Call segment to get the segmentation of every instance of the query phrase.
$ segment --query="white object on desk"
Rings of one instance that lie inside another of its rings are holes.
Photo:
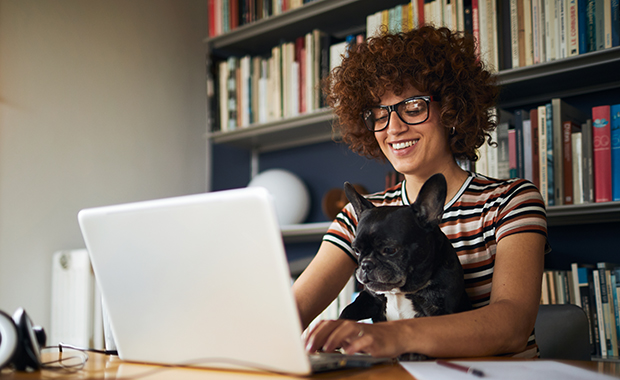
[[[542,360],[520,361],[453,361],[459,364],[478,369],[484,372],[484,379],[513,380],[581,380],[585,379],[592,380],[610,380],[615,378],[610,376],[558,362]],[[471,380],[478,378],[472,375],[439,365],[433,361],[423,362],[403,362],[399,363],[417,380]]]

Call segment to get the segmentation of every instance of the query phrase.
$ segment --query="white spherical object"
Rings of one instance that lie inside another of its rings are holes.
[[[280,225],[298,224],[304,222],[308,214],[310,207],[310,195],[308,190],[303,181],[296,175],[286,170],[280,169],[269,169],[255,176],[249,183],[248,187],[262,187],[268,190],[273,198],[278,219]]]

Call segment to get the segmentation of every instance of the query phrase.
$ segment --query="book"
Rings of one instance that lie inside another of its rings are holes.
[[[533,182],[533,161],[532,152],[533,140],[532,135],[531,120],[529,120],[529,112],[528,115],[528,119],[523,121],[523,173],[523,178]]]
[[[584,203],[594,202],[594,188],[593,159],[592,120],[588,119],[582,126],[582,152],[583,174],[583,195]]]
[[[548,177],[547,142],[547,130],[546,126],[547,122],[546,117],[546,113],[547,107],[544,105],[540,105],[537,110],[539,151],[539,189],[546,205],[549,205],[549,195],[548,186],[549,188]]]
[[[524,121],[529,120],[529,112],[525,110],[520,109],[515,111],[514,112],[514,118],[515,140],[515,152],[516,178],[525,178],[524,169]]]
[[[592,296],[593,278],[592,273],[594,266],[586,264],[576,263],[571,263],[571,272],[573,280],[574,291],[576,295],[574,304],[575,304],[583,309],[589,322],[589,337],[592,355],[600,355],[599,337],[596,335],[598,332],[598,328],[595,329],[595,316],[592,311],[594,305]]]
[[[562,159],[563,163],[562,166],[563,170],[562,177],[563,204],[574,204],[574,197],[573,184],[574,180],[573,175],[574,166],[573,159],[573,146],[572,139],[573,133],[579,132],[580,128],[580,125],[571,120],[569,120],[562,123]]]
[[[606,289],[606,287],[601,287],[601,277],[600,270],[597,268],[593,270],[593,284],[595,296],[595,300],[597,319],[598,328],[600,345],[600,351],[601,357],[606,358],[608,357],[609,350],[611,342],[607,340],[607,335],[605,327],[606,326],[604,318],[603,306],[602,299],[602,295],[603,289]]]
[[[516,133],[515,129],[508,129],[508,138],[509,172],[509,178],[517,178],[517,162]]]
[[[532,181],[535,186],[540,190],[540,156],[539,152],[540,150],[539,135],[538,126],[538,108],[534,108],[530,110],[530,118],[531,130],[532,142],[531,146],[532,164]]]
[[[561,205],[565,203],[564,190],[566,187],[562,177],[568,172],[564,170],[564,142],[563,128],[564,122],[571,121],[580,124],[587,120],[587,116],[581,111],[559,98],[554,98],[552,101],[552,132],[548,134],[553,138],[551,149],[553,150],[552,157],[553,166],[554,200],[554,205]],[[570,152],[570,144],[567,148]]]
[[[612,180],[612,200],[615,201],[620,200],[620,104],[615,104],[610,107],[610,127],[611,149],[611,158]]]
[[[583,146],[582,139],[582,131],[573,132],[571,138],[572,173],[573,199],[573,204],[580,204],[584,203],[583,188],[584,181],[583,180],[583,159],[582,150]]]
[[[594,202],[606,202],[611,201],[612,197],[611,178],[611,154],[610,131],[610,105],[592,107],[593,129],[592,127],[593,147],[593,163],[594,185]]]
[[[611,298],[611,271],[614,270],[614,265],[606,262],[600,262],[596,264],[599,275],[601,299],[603,318],[605,329],[605,337],[608,357],[613,357],[618,355],[618,349],[615,322],[615,317],[613,307],[613,301]]]
[[[568,9],[567,10],[568,14],[566,19],[567,43],[567,57],[578,55],[579,51],[580,38],[579,29],[578,0],[567,0]]]
[[[546,139],[547,183],[547,199],[549,205],[555,205],[557,200],[556,196],[555,165],[555,161],[561,159],[561,155],[558,154],[556,159],[554,147],[555,141],[555,137],[558,133],[554,129],[552,103],[547,103],[545,106],[546,111],[545,116],[545,122],[542,126],[542,128],[546,128]]]
[[[510,173],[510,160],[509,137],[509,130],[514,128],[514,115],[511,113],[500,109],[498,113],[497,138],[497,169],[498,173],[496,178],[506,179],[511,178]]]

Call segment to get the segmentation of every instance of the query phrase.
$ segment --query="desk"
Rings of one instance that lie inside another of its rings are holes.
[[[300,379],[299,377],[247,372],[198,369],[158,366],[124,362],[116,357],[93,353],[88,353],[89,359],[83,369],[75,373],[67,373],[58,371],[44,370],[32,373],[4,371],[0,374],[0,380],[55,379],[144,379],[152,380],[161,379],[189,380],[208,380],[212,379],[233,380],[253,379],[258,380],[269,380]],[[329,372],[312,376],[315,379],[377,380],[381,379],[400,380],[410,380],[414,378],[398,364],[385,364],[362,370],[346,370]],[[615,376],[620,378],[620,363],[610,362],[562,361],[564,363]],[[46,361],[56,359],[58,354],[45,354],[42,359]]]

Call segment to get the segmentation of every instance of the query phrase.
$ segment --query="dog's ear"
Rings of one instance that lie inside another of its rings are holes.
[[[416,209],[421,220],[426,222],[433,226],[439,225],[443,214],[443,209],[447,191],[447,184],[444,176],[440,172],[430,177],[424,184],[421,189],[415,202],[412,206]]]
[[[357,215],[358,219],[361,218],[362,212],[368,209],[376,207],[373,204],[357,192],[353,186],[349,182],[345,182],[344,187],[345,193],[349,201],[352,205]]]

